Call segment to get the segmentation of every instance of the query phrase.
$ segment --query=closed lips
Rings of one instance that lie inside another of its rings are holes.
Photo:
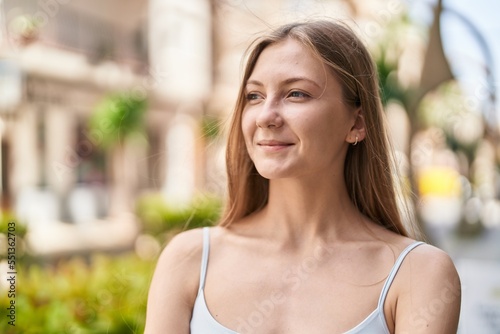
[[[288,146],[293,145],[293,143],[281,142],[282,141],[268,140],[258,141],[257,145],[262,146]]]

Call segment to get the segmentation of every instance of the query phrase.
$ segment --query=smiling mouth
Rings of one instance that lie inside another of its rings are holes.
[[[283,142],[271,140],[264,140],[257,143],[258,146],[265,146],[269,147],[280,146],[291,146],[295,144],[291,143]]]
[[[277,151],[282,150],[294,145],[293,143],[289,143],[272,141],[261,141],[263,142],[258,142],[257,145],[266,151]]]
[[[258,146],[270,147],[283,146],[291,146],[295,144],[284,143],[280,143],[282,144],[258,144]]]

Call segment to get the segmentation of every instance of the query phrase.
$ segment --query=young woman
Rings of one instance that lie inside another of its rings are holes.
[[[456,333],[460,307],[460,282],[454,266],[448,255],[432,246],[415,241],[410,222],[403,221],[399,206],[390,152],[379,95],[376,69],[366,49],[352,31],[340,24],[328,20],[285,25],[255,42],[250,51],[232,122],[227,149],[227,162],[229,195],[226,213],[217,227],[182,232],[171,241],[160,257],[149,293],[146,333],[205,334],[259,333],[263,334],[346,333],[414,333],[441,334]]]

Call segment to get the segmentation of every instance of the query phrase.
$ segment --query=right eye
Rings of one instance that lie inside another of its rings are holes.
[[[254,101],[259,99],[262,97],[259,94],[255,93],[247,93],[245,97],[247,101]]]
[[[250,93],[246,95],[246,99],[249,100],[254,100],[258,98],[258,95],[254,93]]]

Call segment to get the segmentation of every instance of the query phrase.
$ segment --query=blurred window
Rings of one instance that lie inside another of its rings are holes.
[[[126,31],[118,28],[110,22],[78,11],[66,5],[59,5],[57,1],[11,0],[4,0],[4,7],[9,32],[15,38],[24,31],[30,21],[36,29],[37,38],[44,43],[85,54],[89,57],[89,61],[93,63],[111,59],[116,61],[135,64],[148,64],[147,49],[147,23],[144,19],[134,30]],[[123,5],[117,1],[117,6]]]
[[[102,147],[91,142],[87,135],[86,136],[87,130],[86,121],[81,119],[78,121],[76,134],[77,132],[75,147],[75,151],[81,160],[81,164],[78,164],[77,173],[77,183],[100,185],[105,185],[107,181],[106,172],[107,167],[106,155]]]

